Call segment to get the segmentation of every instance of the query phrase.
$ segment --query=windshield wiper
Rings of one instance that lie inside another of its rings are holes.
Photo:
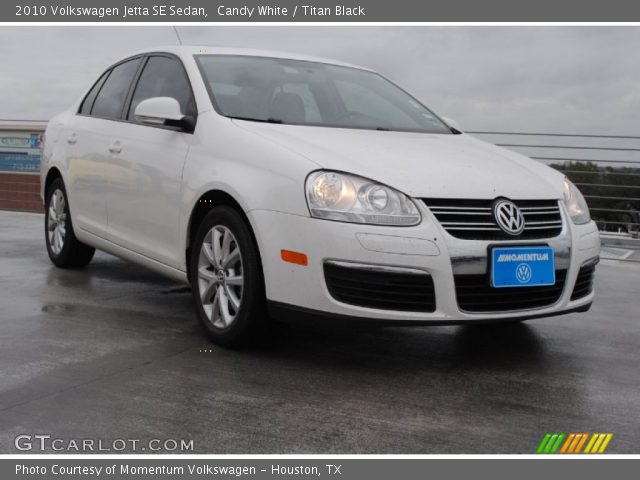
[[[268,119],[263,119],[251,117],[233,116],[232,116],[228,118],[235,119],[249,121],[259,122],[264,123],[285,124],[283,120],[271,117],[267,118]]]

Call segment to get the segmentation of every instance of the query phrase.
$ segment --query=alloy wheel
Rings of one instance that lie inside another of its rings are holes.
[[[242,257],[239,245],[231,230],[222,225],[215,225],[205,236],[200,251],[198,263],[198,287],[203,308],[209,320],[216,328],[227,328],[233,323],[240,309],[242,299],[244,284]]]
[[[63,248],[66,234],[67,222],[67,215],[65,211],[66,204],[63,192],[59,189],[56,189],[51,196],[48,213],[47,230],[49,243],[51,250],[55,255],[59,255]]]

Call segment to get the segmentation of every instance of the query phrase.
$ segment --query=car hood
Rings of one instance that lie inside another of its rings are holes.
[[[234,120],[237,126],[276,143],[303,156],[321,168],[342,171],[372,179],[397,189],[411,197],[489,199],[504,197],[515,199],[562,199],[563,175],[547,166],[523,156],[481,141],[469,135],[429,134],[273,124]]]

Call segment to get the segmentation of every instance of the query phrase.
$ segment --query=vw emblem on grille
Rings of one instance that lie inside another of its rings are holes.
[[[517,205],[508,200],[498,200],[493,207],[493,211],[495,220],[499,227],[507,234],[515,236],[520,234],[523,232],[525,225],[524,217]]]
[[[520,263],[516,268],[516,279],[521,283],[528,283],[531,279],[532,275],[532,271],[530,266],[525,263]]]

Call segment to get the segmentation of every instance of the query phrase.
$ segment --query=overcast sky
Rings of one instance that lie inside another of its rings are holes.
[[[376,69],[409,90],[437,113],[456,119],[466,129],[483,129],[517,131],[640,134],[640,27],[259,27],[212,27],[177,27],[185,44],[250,47],[299,52],[347,61]],[[130,52],[145,47],[177,43],[176,36],[170,26],[138,27],[16,27],[0,27],[0,118],[23,119],[45,119],[68,106],[110,64]]]

